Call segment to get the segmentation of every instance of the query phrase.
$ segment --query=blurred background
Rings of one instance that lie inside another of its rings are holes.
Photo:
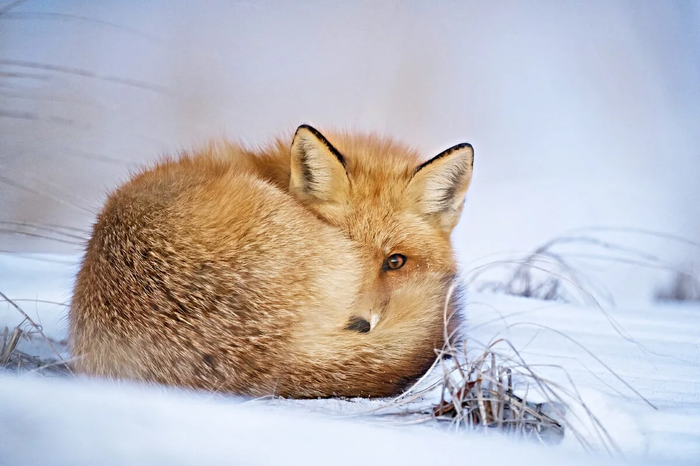
[[[472,272],[491,271],[506,276],[542,244],[548,260],[562,259],[582,273],[588,286],[617,301],[631,304],[672,296],[680,280],[687,280],[692,292],[700,251],[700,10],[698,1],[595,0],[583,2],[531,1],[465,2],[369,1],[343,2],[297,1],[47,1],[0,1],[0,251],[7,253],[52,252],[76,253],[107,193],[139,167],[165,154],[200,145],[211,139],[228,138],[255,145],[278,135],[290,136],[300,123],[379,132],[418,146],[427,158],[454,144],[468,140],[476,149],[475,173],[463,217],[452,238],[464,269],[483,289],[489,280]]]

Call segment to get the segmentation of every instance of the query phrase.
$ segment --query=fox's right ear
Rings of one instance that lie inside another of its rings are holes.
[[[300,125],[296,132],[291,146],[291,163],[290,192],[304,200],[313,204],[318,203],[340,203],[346,199],[349,188],[349,183],[344,156],[328,142],[328,141],[319,131],[308,125]]]
[[[449,234],[456,225],[460,218],[466,192],[471,182],[473,167],[474,152],[472,146],[466,142],[452,147],[417,167],[414,175],[407,188],[407,193],[418,208],[419,212],[437,223],[442,230]]]

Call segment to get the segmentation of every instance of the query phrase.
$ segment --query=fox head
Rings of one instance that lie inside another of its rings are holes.
[[[301,125],[296,132],[291,148],[290,192],[320,219],[338,228],[352,241],[363,263],[361,291],[348,320],[346,330],[368,335],[400,329],[402,325],[415,325],[398,338],[413,339],[405,342],[406,348],[420,352],[412,359],[423,365],[432,362],[445,337],[457,329],[459,317],[449,316],[447,328],[443,317],[446,295],[458,271],[449,236],[459,219],[472,175],[473,151],[471,144],[458,144],[421,163],[418,152],[393,141],[375,136],[337,133],[331,133],[326,137],[311,126]],[[449,312],[456,311],[453,302]],[[421,335],[416,336],[419,326]]]

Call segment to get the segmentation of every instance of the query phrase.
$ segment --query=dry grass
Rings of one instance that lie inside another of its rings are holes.
[[[462,358],[463,363],[454,364],[454,372],[443,378],[441,402],[432,410],[436,420],[448,422],[452,426],[464,425],[471,430],[483,428],[484,430],[499,429],[506,433],[513,433],[557,443],[564,435],[563,419],[565,415],[565,408],[562,404],[548,403],[535,403],[527,400],[527,390],[522,397],[516,395],[513,380],[513,369],[494,351],[488,350],[467,363],[467,357]],[[538,385],[545,384],[544,380],[538,379]]]
[[[563,397],[559,395],[557,386],[540,377],[525,365],[514,364],[496,351],[489,349],[472,359],[466,358],[464,353],[446,359],[443,353],[420,389],[418,384],[398,397],[389,401],[383,406],[362,415],[382,416],[399,423],[433,423],[452,432],[471,431],[491,432],[533,439],[546,444],[559,444],[563,439],[567,424],[566,416],[567,408]],[[546,402],[534,402],[527,399],[532,387],[550,396]],[[434,399],[435,390],[439,391],[439,399],[426,406],[425,399]],[[584,444],[583,435],[576,435]]]
[[[656,301],[677,302],[700,302],[700,272],[694,267],[689,267],[689,271],[679,271],[675,273],[667,285],[657,290],[655,296]]]
[[[0,297],[9,304],[23,316],[23,320],[14,329],[4,328],[0,346],[0,368],[17,373],[42,373],[48,375],[63,375],[72,373],[67,361],[62,354],[67,352],[67,346],[65,341],[57,341],[46,336],[41,327],[24,312],[16,302],[8,298],[4,293],[0,292]],[[40,342],[47,346],[53,352],[53,357],[43,358],[23,352],[18,348],[21,340],[32,342]]]
[[[410,390],[369,414],[384,415],[399,421],[404,417],[411,423],[423,422],[435,423],[440,427],[456,433],[462,431],[492,433],[529,439],[548,445],[561,443],[567,430],[587,451],[595,451],[596,447],[588,439],[598,438],[602,447],[611,454],[619,454],[619,449],[604,427],[581,398],[572,382],[567,387],[539,375],[534,368],[526,363],[506,339],[496,341],[474,356],[469,357],[466,341],[459,347],[448,346],[441,351],[433,369],[420,383]],[[588,419],[572,419],[576,422],[593,426],[594,432],[581,432],[572,423],[571,413],[583,412]],[[428,409],[418,400],[434,398],[437,390],[440,396]],[[541,401],[530,401],[530,396]]]
[[[676,278],[669,288],[658,293],[659,298],[678,296],[696,296],[700,289],[700,278],[697,273],[689,272],[646,251],[596,237],[600,233],[627,233],[664,241],[671,245],[680,245],[700,251],[700,243],[683,238],[658,232],[635,229],[591,227],[572,231],[547,241],[528,254],[519,257],[491,261],[469,269],[465,275],[466,284],[471,289],[544,300],[598,305],[602,302],[614,304],[612,296],[606,289],[604,284],[596,280],[590,274],[584,273],[580,266],[582,261],[588,264],[596,263],[621,264],[669,272]]]

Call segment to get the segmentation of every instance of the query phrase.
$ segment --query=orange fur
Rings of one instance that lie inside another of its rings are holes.
[[[257,396],[275,394],[292,397],[345,396],[386,396],[396,394],[425,372],[444,343],[444,304],[457,270],[449,237],[471,177],[472,154],[470,145],[457,146],[421,166],[418,153],[398,143],[375,136],[329,132],[327,139],[311,127],[301,126],[290,144],[279,140],[257,152],[229,143],[213,144],[199,152],[163,162],[139,174],[111,194],[97,220],[76,283],[70,314],[70,336],[77,371],[104,377],[125,378]],[[395,254],[406,256],[405,264],[397,270],[387,269],[387,258]],[[448,331],[454,331],[459,319],[451,319]],[[448,308],[451,314],[457,305],[454,299]]]

